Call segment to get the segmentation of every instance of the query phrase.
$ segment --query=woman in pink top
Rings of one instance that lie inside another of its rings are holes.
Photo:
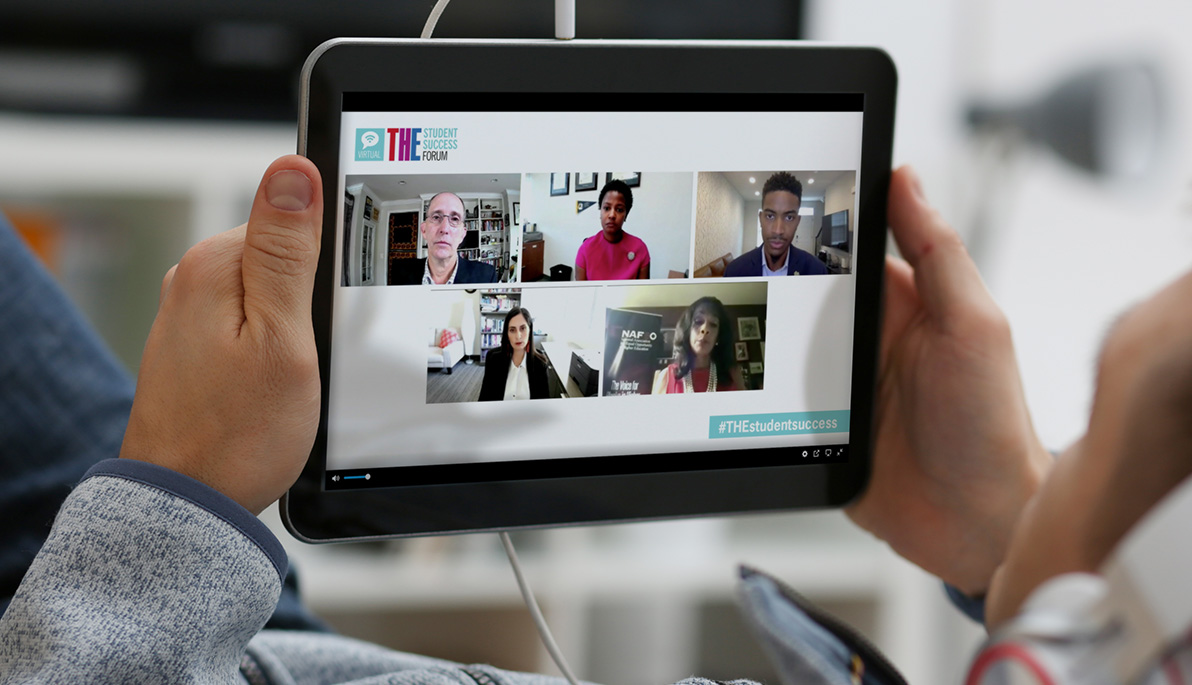
[[[641,239],[625,232],[622,227],[633,204],[632,190],[621,180],[614,180],[607,183],[601,190],[599,201],[602,231],[584,241],[576,255],[575,276],[576,281],[649,279],[650,256],[647,247]]]
[[[652,394],[718,392],[744,389],[744,381],[734,354],[735,338],[731,319],[721,302],[716,297],[703,297],[694,302],[681,317],[676,328],[675,345],[675,362],[656,374]]]

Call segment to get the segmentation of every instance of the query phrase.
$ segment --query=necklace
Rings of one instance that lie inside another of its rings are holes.
[[[717,385],[717,378],[716,365],[711,363],[709,370],[709,377],[706,392],[715,392]],[[684,377],[684,393],[695,393],[694,385],[692,380],[694,369]]]

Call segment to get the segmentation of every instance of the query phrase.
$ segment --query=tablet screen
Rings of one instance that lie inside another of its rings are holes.
[[[687,94],[347,93],[342,97],[335,246],[326,427],[325,490],[845,462],[848,455],[858,246],[868,237],[857,230],[864,97],[860,94]]]

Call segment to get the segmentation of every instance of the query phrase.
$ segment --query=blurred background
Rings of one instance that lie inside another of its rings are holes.
[[[1126,307],[1192,265],[1192,152],[1188,138],[1192,5],[1185,0],[1090,1],[1079,5],[1059,0],[761,0],[732,4],[707,0],[578,0],[577,35],[582,38],[670,38],[807,39],[882,46],[892,55],[900,74],[894,161],[917,166],[929,197],[962,233],[1013,326],[1029,402],[1046,445],[1059,450],[1082,433],[1091,395],[1096,350],[1110,322]],[[417,37],[432,2],[269,0],[150,3],[139,0],[7,0],[0,8],[0,204],[133,373],[152,319],[161,276],[193,242],[244,222],[260,174],[272,159],[295,149],[297,72],[310,49],[334,35]],[[916,683],[958,682],[981,632],[954,613],[935,582],[856,529],[838,512],[820,512],[533,532],[517,536],[527,571],[562,645],[581,677],[614,685],[665,683],[693,674],[776,682],[772,671],[736,617],[733,596],[734,563],[745,562],[767,569],[869,634]],[[302,572],[309,603],[340,630],[402,649],[509,668],[553,671],[524,610],[495,535],[311,548],[279,534]],[[437,26],[435,37],[552,37],[554,4],[549,0],[454,0]]]

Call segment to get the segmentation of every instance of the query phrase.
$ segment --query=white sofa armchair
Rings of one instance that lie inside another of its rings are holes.
[[[454,365],[464,359],[465,350],[459,328],[451,328],[447,329],[455,332],[457,336],[456,340],[445,347],[440,347],[439,344],[444,328],[439,328],[430,329],[430,337],[428,341],[428,369],[442,369],[444,373],[450,374]]]

